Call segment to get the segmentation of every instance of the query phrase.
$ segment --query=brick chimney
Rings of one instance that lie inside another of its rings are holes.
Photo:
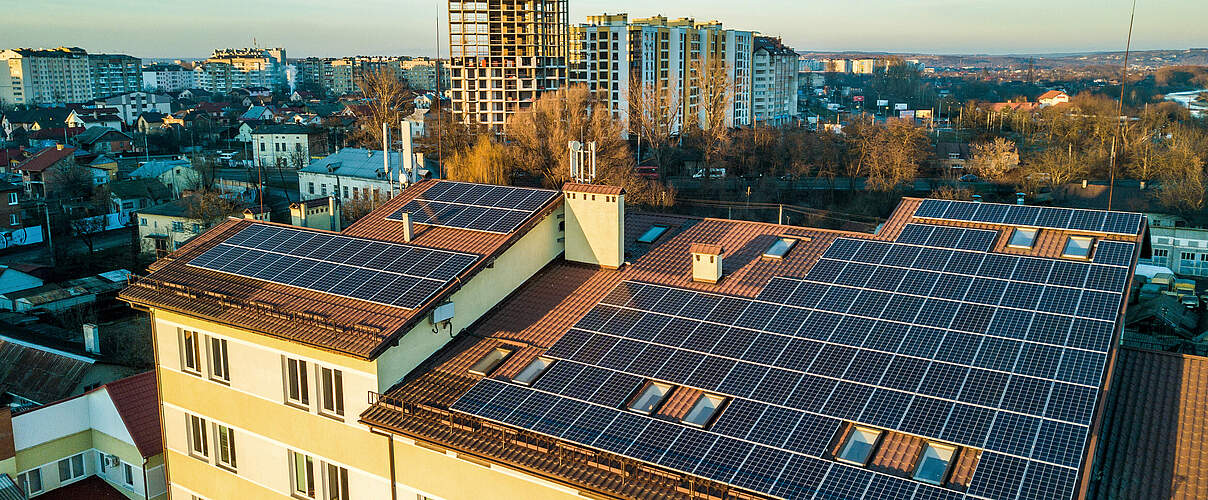
[[[717,284],[722,277],[723,257],[724,249],[719,245],[713,244],[692,243],[689,249],[691,260],[693,281]]]
[[[410,243],[414,237],[414,227],[409,213],[403,212],[401,215],[401,220],[403,228],[403,238],[405,242]]]

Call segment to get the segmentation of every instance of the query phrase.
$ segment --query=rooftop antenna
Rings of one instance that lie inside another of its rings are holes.
[[[1128,61],[1130,53],[1131,37],[1135,15],[1136,0],[1133,0],[1130,16],[1130,20],[1123,62],[1122,78],[1120,84],[1120,93],[1116,118],[1117,122],[1117,132],[1113,134],[1111,152],[1109,166],[1109,193],[1107,205],[1107,210],[1112,210],[1114,190],[1114,184],[1116,164],[1116,148],[1119,136],[1122,136],[1125,122],[1121,118],[1123,114],[1122,110],[1125,93],[1125,88],[1128,72]]]
[[[589,184],[593,182],[596,176],[596,142],[592,141],[585,144],[578,141],[573,140],[568,142],[568,146],[570,153],[570,167],[571,175],[574,179],[576,183]]]

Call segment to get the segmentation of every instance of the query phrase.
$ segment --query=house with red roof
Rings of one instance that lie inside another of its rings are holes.
[[[32,196],[42,198],[57,196],[62,189],[62,177],[58,173],[75,166],[74,156],[77,148],[60,145],[45,148],[15,167],[12,171],[21,174],[26,193]]]
[[[1037,101],[1040,107],[1047,107],[1066,103],[1070,102],[1070,96],[1063,91],[1055,90],[1050,90],[1038,96]]]
[[[14,412],[7,407],[0,407],[0,475],[14,477],[17,485],[27,496],[40,498],[143,499],[166,498],[166,481],[162,460],[163,444],[159,421],[157,380],[154,372],[145,372],[99,386],[82,394],[31,409]]]

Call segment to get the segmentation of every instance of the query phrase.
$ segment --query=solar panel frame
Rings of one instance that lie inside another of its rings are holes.
[[[536,211],[560,193],[554,190],[466,183],[441,180],[385,218],[387,220],[401,221],[404,213],[410,214],[413,223],[502,234],[511,234]]]

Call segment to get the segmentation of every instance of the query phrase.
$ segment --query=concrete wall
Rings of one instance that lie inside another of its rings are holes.
[[[616,196],[598,194],[567,192],[565,196],[566,230],[566,260],[598,265],[608,268],[619,268],[624,261],[624,195]]]

